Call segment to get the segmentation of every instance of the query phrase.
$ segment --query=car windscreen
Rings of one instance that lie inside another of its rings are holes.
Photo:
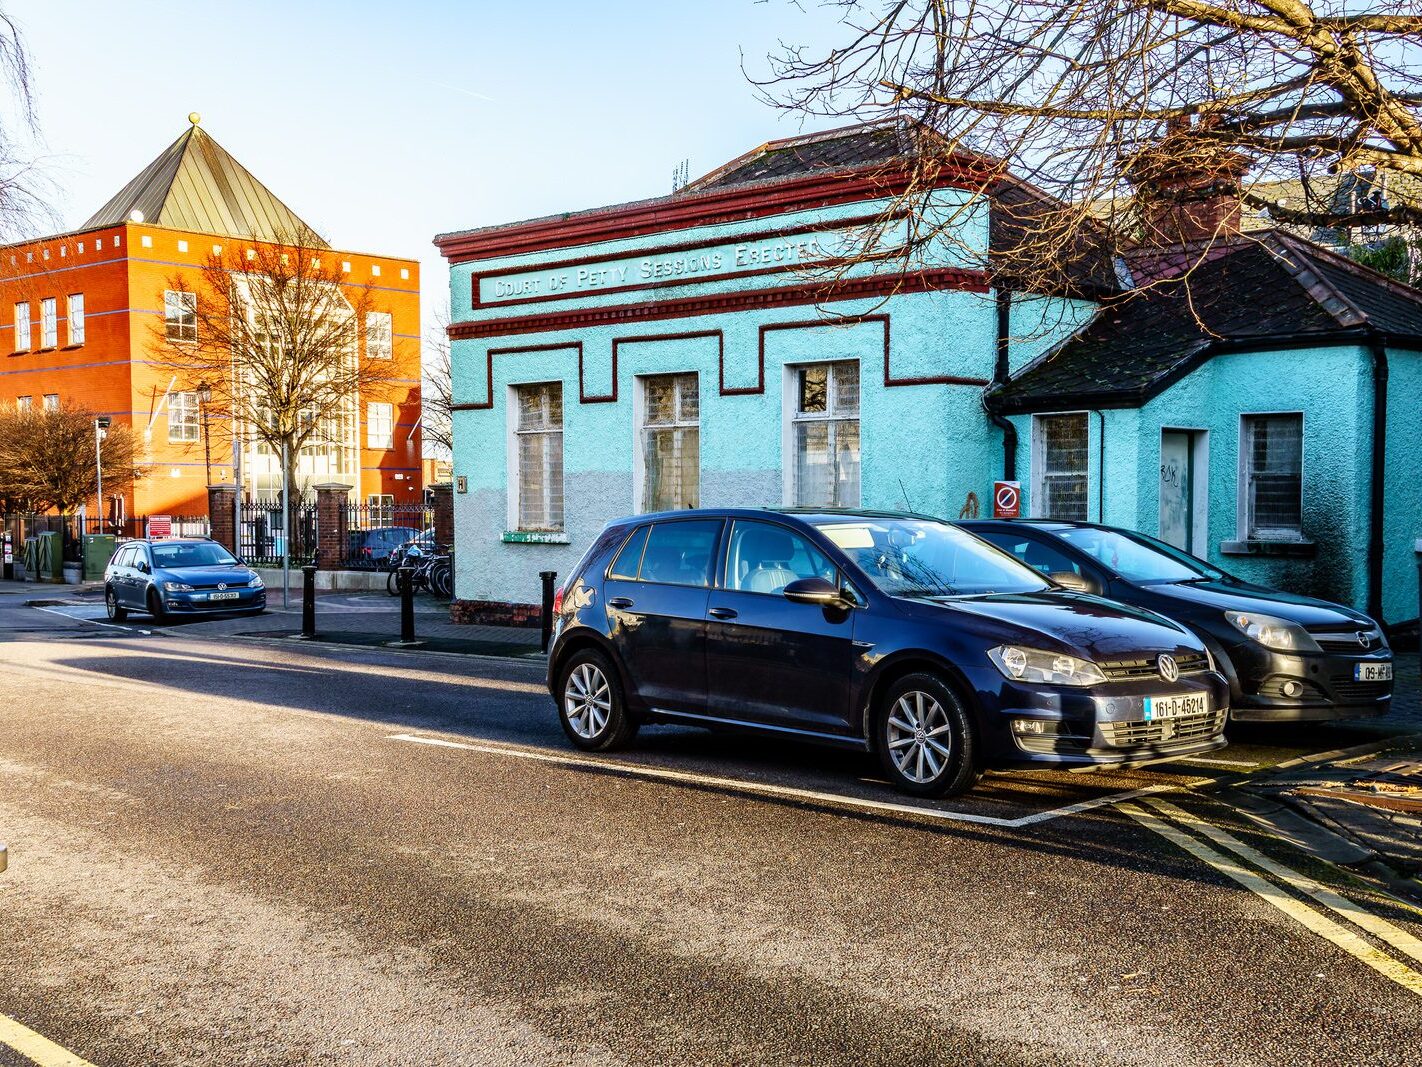
[[[1114,530],[1091,527],[1075,527],[1056,530],[1055,534],[1099,561],[1126,580],[1144,582],[1174,582],[1225,579],[1225,573],[1196,558],[1162,544]]]
[[[834,544],[882,591],[892,596],[929,597],[1044,591],[1052,587],[1041,576],[1015,559],[963,530],[930,520],[867,517],[817,524],[817,528]]]
[[[155,544],[151,545],[154,566],[158,568],[175,569],[206,567],[237,566],[238,562],[227,550],[215,543],[178,543],[174,544]]]

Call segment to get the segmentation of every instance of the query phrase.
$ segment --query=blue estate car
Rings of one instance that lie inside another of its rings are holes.
[[[646,515],[610,522],[556,596],[548,684],[570,742],[591,751],[628,744],[642,722],[669,722],[760,731],[874,752],[897,788],[921,796],[945,795],[970,789],[986,765],[1126,763],[1223,747],[1229,690],[1201,640],[1188,629],[1152,612],[1068,590],[975,536],[935,519],[897,513],[717,509]]]
[[[145,611],[161,622],[170,615],[227,612],[260,612],[265,609],[266,595],[262,579],[216,542],[206,539],[131,540],[119,547],[105,570],[105,598],[108,618],[121,622],[130,611]]]

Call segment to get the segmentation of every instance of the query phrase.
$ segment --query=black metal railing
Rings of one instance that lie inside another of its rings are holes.
[[[317,513],[315,505],[307,502],[293,503],[289,516],[290,530],[283,532],[283,509],[279,503],[247,502],[240,505],[237,555],[250,566],[280,566],[289,541],[291,566],[297,567],[314,561],[317,547]]]
[[[388,567],[392,552],[411,540],[424,539],[433,540],[433,506],[418,504],[349,504],[346,511],[347,534],[342,559],[334,561],[321,560],[322,566],[352,569],[379,570]]]

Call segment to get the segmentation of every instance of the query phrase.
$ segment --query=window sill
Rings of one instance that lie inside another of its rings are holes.
[[[572,543],[569,537],[564,531],[546,531],[517,530],[506,531],[501,535],[501,539],[504,543],[527,544],[550,544],[559,545]]]
[[[1313,558],[1316,554],[1317,546],[1315,542],[1304,540],[1290,541],[1276,540],[1221,541],[1219,549],[1223,556],[1259,556],[1301,558]]]

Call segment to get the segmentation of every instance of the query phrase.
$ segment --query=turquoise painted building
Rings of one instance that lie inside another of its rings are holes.
[[[544,570],[567,574],[607,520],[630,513],[694,506],[857,505],[957,516],[990,513],[993,481],[1016,473],[1031,513],[1088,507],[1086,516],[1158,532],[1161,426],[1180,425],[1209,439],[1184,438],[1196,478],[1208,478],[1207,501],[1181,520],[1198,533],[1200,554],[1219,555],[1223,541],[1257,541],[1235,533],[1231,468],[1242,411],[1304,411],[1308,469],[1308,525],[1282,557],[1249,546],[1242,570],[1363,603],[1366,565],[1353,555],[1368,502],[1366,424],[1371,395],[1367,367],[1329,371],[1315,386],[1295,377],[1293,393],[1254,397],[1247,391],[1284,384],[1291,375],[1263,370],[1323,357],[1315,346],[1235,363],[1222,354],[1156,377],[1164,390],[1136,395],[1118,381],[1089,405],[1041,387],[1113,318],[1121,274],[1111,262],[1076,263],[1026,293],[992,290],[982,265],[1009,250],[1013,228],[1001,223],[1031,190],[1007,187],[988,201],[971,197],[975,174],[945,172],[923,209],[953,219],[952,240],[932,241],[903,258],[843,266],[838,259],[877,224],[887,244],[904,237],[896,216],[909,144],[897,128],[864,127],[763,145],[665,198],[441,235],[436,241],[451,265],[457,616],[492,620],[528,617]],[[1393,358],[1401,426],[1403,390],[1418,396],[1410,356]],[[1392,503],[1397,533],[1416,524],[1416,497]],[[1412,617],[1401,608],[1406,590],[1399,570],[1388,619]],[[1340,365],[1368,345],[1360,335],[1338,344]],[[1411,539],[1386,561],[1391,572],[1411,562]],[[1096,355],[1112,364],[1109,336]],[[1388,463],[1409,461],[1401,444]]]

